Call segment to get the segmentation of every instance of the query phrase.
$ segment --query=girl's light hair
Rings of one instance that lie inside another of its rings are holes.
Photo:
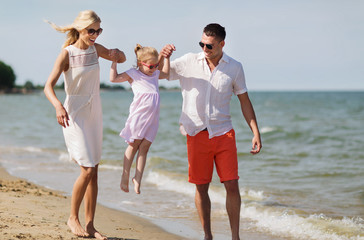
[[[137,62],[138,63],[141,61],[145,62],[146,61],[153,58],[157,58],[157,60],[159,55],[158,52],[155,48],[151,47],[143,47],[139,44],[137,44],[134,50],[135,54],[136,54]]]
[[[64,27],[61,27],[47,20],[44,20],[48,23],[56,30],[60,32],[64,33],[68,32],[66,40],[62,47],[63,48],[75,43],[78,40],[79,36],[79,32],[95,22],[101,22],[101,20],[95,12],[91,10],[86,10],[80,12],[72,24]]]

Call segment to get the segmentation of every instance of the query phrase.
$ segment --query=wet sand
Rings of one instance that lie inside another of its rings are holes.
[[[86,239],[84,238],[79,238],[73,235],[66,224],[70,210],[70,197],[63,196],[63,193],[36,185],[10,175],[0,166],[0,239],[41,239],[45,240],[62,239]],[[130,214],[98,205],[96,211],[95,225],[98,230],[110,239],[127,240],[160,239],[168,239],[175,240],[184,238],[169,233],[145,219],[134,216]],[[83,207],[82,205],[80,213],[81,223],[84,223],[83,212]]]

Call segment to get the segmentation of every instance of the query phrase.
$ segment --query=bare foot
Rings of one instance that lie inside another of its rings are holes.
[[[67,222],[67,224],[71,230],[71,232],[75,235],[79,237],[88,237],[90,236],[82,227],[78,219],[77,220],[73,220],[69,218]]]
[[[137,194],[140,194],[140,185],[134,177],[132,180],[134,184],[134,189]]]
[[[98,232],[95,228],[91,226],[92,227],[87,227],[86,229],[88,234],[90,234],[88,235],[97,239],[103,240],[107,240],[107,237],[102,235],[102,234]]]
[[[127,175],[123,173],[122,176],[122,177],[120,185],[120,189],[125,192],[129,192],[129,176],[125,176]]]

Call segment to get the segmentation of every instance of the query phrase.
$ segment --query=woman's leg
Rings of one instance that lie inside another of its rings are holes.
[[[139,148],[140,143],[141,145],[142,140],[136,140],[132,143],[129,143],[124,155],[124,160],[122,176],[120,186],[121,190],[122,190],[125,192],[129,192],[129,183],[130,169],[135,155]]]
[[[87,187],[85,194],[85,215],[86,225],[85,227],[86,231],[89,235],[98,239],[106,240],[107,238],[99,233],[95,228],[94,225],[94,219],[97,201],[98,189],[98,165],[96,165],[94,169],[95,171]]]
[[[135,175],[133,179],[135,193],[140,194],[140,189],[141,181],[143,174],[146,162],[147,156],[147,154],[152,143],[149,141],[145,139],[144,138],[139,146],[139,150],[136,162],[136,168]]]
[[[80,166],[81,170],[80,176],[77,179],[74,184],[72,193],[71,204],[71,211],[70,216],[67,222],[67,224],[70,228],[73,234],[77,235],[75,236],[86,237],[90,235],[82,228],[82,227],[79,220],[79,210],[80,206],[85,194],[87,186],[91,180],[94,173],[94,168]]]

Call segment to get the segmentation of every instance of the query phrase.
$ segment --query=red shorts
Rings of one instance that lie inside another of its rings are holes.
[[[216,168],[221,182],[239,179],[238,172],[237,151],[235,137],[235,131],[232,129],[226,134],[209,139],[208,131],[202,131],[194,136],[187,135],[187,150],[189,166],[189,182],[196,184],[206,184],[211,182],[213,173],[214,163],[215,161]]]

